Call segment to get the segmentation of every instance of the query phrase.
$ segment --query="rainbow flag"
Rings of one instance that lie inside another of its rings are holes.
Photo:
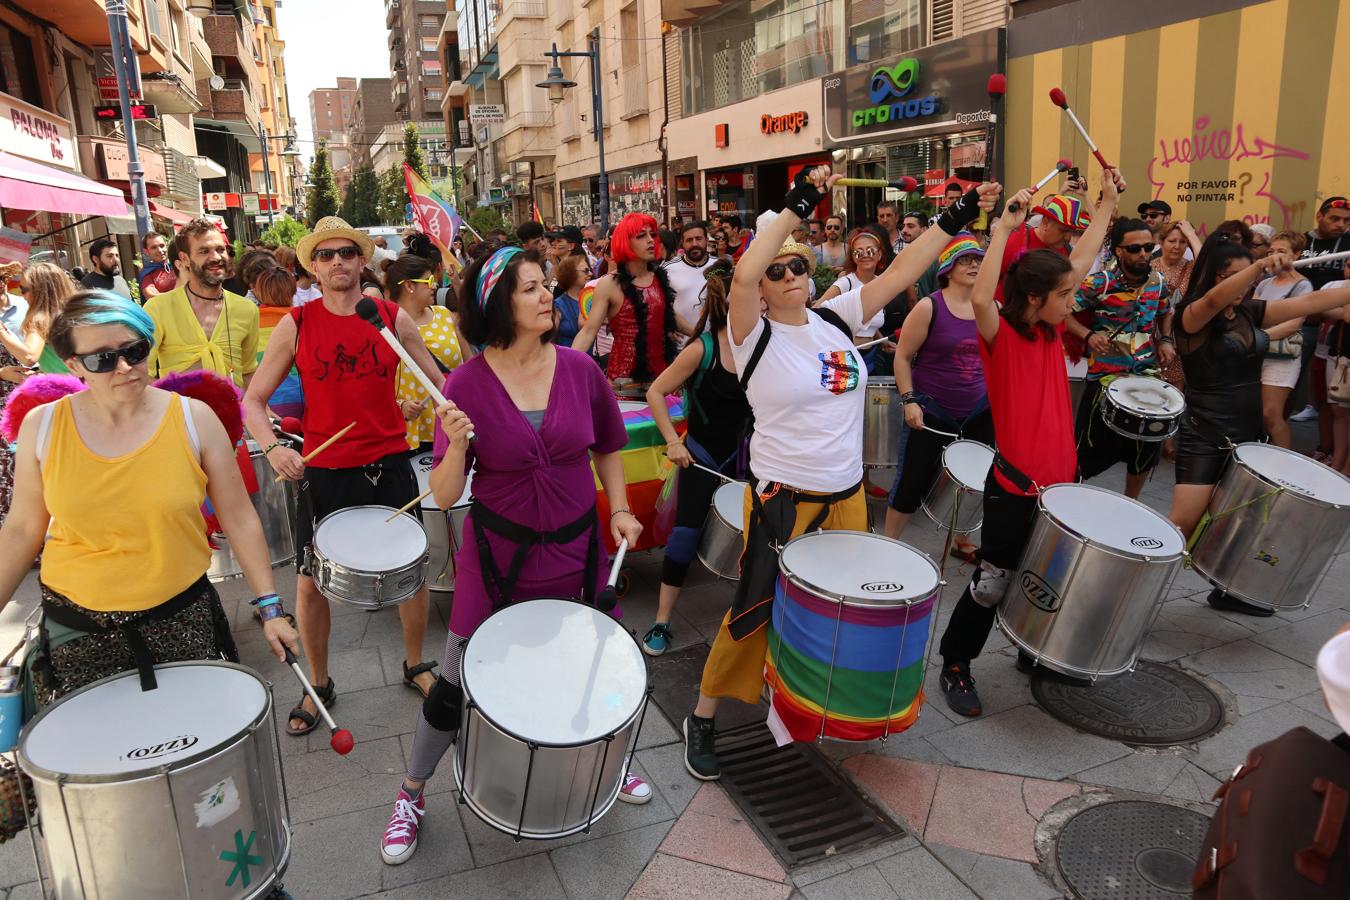
[[[532,203],[533,209],[533,217],[535,222],[542,225],[544,222],[540,209],[536,201]]]
[[[461,267],[449,249],[464,224],[455,209],[432,189],[428,182],[405,162],[403,166],[406,188],[412,205],[414,220],[421,231],[427,235],[440,250],[448,268],[456,272]]]
[[[628,439],[621,453],[630,507],[644,527],[638,546],[629,549],[639,550],[657,546],[655,523],[658,499],[665,485],[668,465],[665,454],[665,441],[647,404],[636,401],[621,400],[620,405]],[[668,411],[678,430],[683,433],[685,413],[682,396],[672,395],[666,398]],[[597,477],[598,509],[602,522],[606,521],[609,513],[607,500]],[[607,528],[602,528],[606,544],[612,553],[614,548]]]

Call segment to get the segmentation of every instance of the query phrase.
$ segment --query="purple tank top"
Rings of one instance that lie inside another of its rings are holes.
[[[940,290],[931,295],[933,311],[927,335],[912,364],[913,384],[916,391],[931,396],[949,414],[958,421],[967,417],[987,394],[979,351],[979,336],[975,321],[961,319],[951,314]]]

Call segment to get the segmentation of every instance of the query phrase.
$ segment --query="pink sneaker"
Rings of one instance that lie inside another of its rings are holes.
[[[410,860],[417,846],[420,817],[425,816],[425,795],[420,795],[414,801],[404,788],[400,787],[392,814],[383,836],[380,850],[383,861],[390,865],[398,865]]]
[[[624,784],[620,792],[618,799],[625,802],[637,805],[649,803],[652,797],[652,791],[649,785],[642,779],[631,772],[626,775]]]

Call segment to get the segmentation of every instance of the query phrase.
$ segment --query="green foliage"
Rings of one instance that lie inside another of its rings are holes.
[[[326,216],[338,215],[339,201],[328,153],[325,142],[319,142],[310,168],[309,177],[312,185],[309,191],[306,204],[307,216],[307,225],[312,229],[318,220]]]
[[[812,274],[812,279],[816,288],[816,296],[819,297],[834,284],[839,277],[831,267],[818,263],[815,268]]]
[[[498,211],[490,207],[479,207],[472,210],[466,218],[467,223],[486,239],[489,231],[499,229],[506,229],[506,223]]]
[[[404,154],[404,162],[425,179],[427,174],[425,154],[420,145],[420,133],[414,122],[408,122],[405,126],[403,142]],[[400,209],[400,221],[402,221],[402,213]]]
[[[311,231],[302,223],[288,216],[283,216],[261,234],[261,240],[266,243],[294,248],[299,239]]]
[[[405,209],[408,199],[405,182],[401,166],[394,166],[377,176],[371,175],[377,180],[378,190],[378,222],[372,224],[403,225]]]
[[[381,186],[375,173],[369,166],[364,166],[354,173],[351,185],[352,207],[352,218],[348,221],[356,227],[367,227],[381,224]]]
[[[244,243],[241,239],[235,239],[232,243],[232,249],[233,261],[237,264],[242,258],[249,248]]]
[[[354,179],[348,181],[344,191],[339,213],[340,217],[349,223],[354,225],[358,224],[354,215],[355,203]]]

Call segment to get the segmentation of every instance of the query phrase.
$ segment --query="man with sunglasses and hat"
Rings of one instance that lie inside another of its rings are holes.
[[[336,216],[323,217],[296,245],[296,262],[315,275],[324,292],[321,298],[295,309],[278,323],[244,399],[247,427],[277,473],[300,484],[296,531],[297,563],[297,621],[310,666],[312,683],[327,707],[336,703],[335,685],[328,671],[328,640],[331,623],[328,601],[319,593],[307,564],[317,522],[338,510],[365,505],[401,508],[417,497],[418,489],[406,442],[406,424],[395,400],[400,358],[375,328],[355,312],[361,297],[361,272],[375,251],[370,237]],[[355,426],[307,463],[296,450],[275,441],[267,412],[267,402],[293,366],[298,369],[306,401],[303,428],[306,446],[318,447],[353,422]],[[420,661],[421,637],[426,625],[427,593],[424,585],[411,601],[399,606],[405,642],[404,684],[424,695],[434,683],[433,663]],[[434,384],[444,380],[410,316],[391,301],[376,300],[378,314]],[[287,733],[300,736],[314,729],[320,715],[307,696],[291,712]]]
[[[1137,500],[1159,458],[1162,442],[1130,439],[1111,430],[1100,415],[1101,392],[1114,378],[1124,375],[1157,374],[1161,364],[1168,364],[1177,357],[1171,331],[1170,303],[1165,280],[1150,262],[1157,245],[1149,225],[1140,219],[1120,218],[1113,224],[1107,244],[1116,264],[1113,270],[1091,273],[1078,288],[1074,310],[1088,314],[1066,318],[1067,331],[1086,342],[1090,360],[1085,389],[1078,408],[1075,426],[1079,466],[1085,480],[1107,471],[1119,461],[1127,464],[1125,495]]]

